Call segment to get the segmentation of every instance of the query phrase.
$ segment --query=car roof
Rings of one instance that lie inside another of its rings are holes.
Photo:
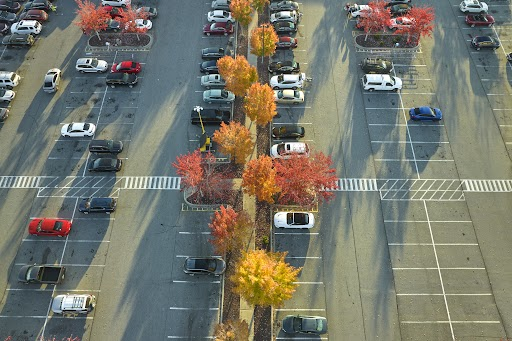
[[[375,81],[390,80],[391,78],[391,76],[384,74],[367,74],[365,75],[367,79],[367,80],[371,82],[371,81]]]

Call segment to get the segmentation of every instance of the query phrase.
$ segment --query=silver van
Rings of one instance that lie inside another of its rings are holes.
[[[18,85],[21,78],[19,75],[14,72],[6,71],[0,71],[0,88],[11,89],[17,86]]]

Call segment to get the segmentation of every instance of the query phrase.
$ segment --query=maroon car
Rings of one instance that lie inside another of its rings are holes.
[[[115,19],[123,16],[121,13],[119,8],[107,5],[108,6],[103,6],[102,9],[108,13],[111,17],[113,19]]]
[[[471,15],[466,15],[465,22],[472,27],[479,26],[489,26],[489,27],[493,26],[495,22],[494,18],[490,15],[486,14],[469,14]]]
[[[0,0],[0,10],[9,12],[13,13],[17,13],[20,9],[21,8],[21,4],[18,2],[17,2],[10,0]]]
[[[287,36],[281,36],[276,44],[276,48],[279,49],[289,49],[296,48],[298,43],[296,38],[294,38]]]
[[[19,18],[20,22],[22,20],[36,20],[40,22],[43,22],[48,20],[48,15],[44,10],[32,9],[27,11],[20,14]]]
[[[203,33],[208,36],[213,35],[226,35],[231,34],[234,32],[234,28],[232,23],[228,22],[216,22],[218,23],[206,24],[203,28]]]

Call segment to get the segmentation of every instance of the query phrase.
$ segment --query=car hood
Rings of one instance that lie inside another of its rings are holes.
[[[24,265],[20,270],[18,276],[18,281],[22,282],[26,282],[27,280],[27,274],[29,270],[32,266],[33,265]]]
[[[395,86],[400,89],[402,88],[402,80],[400,78],[396,77],[394,77],[395,82]]]
[[[278,150],[278,144],[276,144],[272,146],[270,150],[270,155],[273,157],[279,157]]]
[[[286,218],[287,212],[279,212],[274,215],[274,224],[276,227],[287,226],[287,216]],[[277,146],[276,148],[276,154],[277,152]]]
[[[293,326],[294,316],[288,316],[284,318],[282,322],[282,328],[284,332],[289,333],[293,333],[295,332],[293,328]]]

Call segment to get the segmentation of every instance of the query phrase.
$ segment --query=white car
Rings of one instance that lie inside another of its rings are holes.
[[[406,28],[410,27],[414,23],[414,19],[413,18],[403,17],[398,17],[390,20],[388,24],[388,28],[391,30],[394,30]]]
[[[272,23],[285,21],[288,22],[297,23],[298,19],[298,15],[296,11],[280,11],[282,12],[273,13],[270,18],[270,22]]]
[[[308,229],[314,227],[315,221],[314,215],[312,213],[304,212],[277,212],[274,216],[274,226],[277,228],[303,228]]]
[[[64,137],[89,137],[94,135],[96,128],[95,124],[89,123],[78,123],[74,122],[69,124],[64,124],[61,130],[61,135]]]
[[[207,90],[203,92],[203,101],[210,104],[215,103],[230,103],[234,101],[235,99],[235,94],[230,91],[219,89],[210,89],[212,90]]]
[[[208,22],[229,22],[234,23],[235,19],[232,17],[231,12],[227,11],[219,10],[216,10],[208,12],[207,19],[208,17]]]
[[[402,81],[400,78],[388,75],[389,74],[365,74],[362,78],[362,83],[364,90],[371,91],[377,90],[384,91],[397,91],[402,89]]]
[[[459,8],[460,10],[465,13],[479,13],[483,14],[488,12],[488,6],[485,2],[481,2],[477,0],[464,0],[460,3]]]
[[[213,88],[224,88],[225,84],[226,84],[224,79],[218,74],[208,74],[210,75],[205,75],[201,77],[201,86],[208,88],[208,89]]]
[[[61,76],[62,72],[60,69],[56,68],[51,68],[46,74],[44,78],[43,85],[43,91],[48,93],[52,93],[58,91],[61,79]]]
[[[292,157],[293,155],[297,155],[303,157],[309,157],[309,147],[306,143],[300,142],[284,142],[282,143],[276,144],[271,147],[270,154],[271,158],[279,158],[288,159]]]
[[[354,5],[351,7],[351,11],[350,14],[352,18],[365,17],[370,15],[371,14],[371,10],[370,6],[366,5]]]
[[[106,61],[97,59],[98,58],[79,58],[76,63],[76,70],[82,73],[88,72],[101,73],[106,72],[108,69],[108,64]]]
[[[295,90],[303,87],[306,79],[305,73],[298,74],[285,74],[274,76],[270,80],[270,85],[274,90],[285,89],[291,89]]]
[[[299,104],[303,102],[304,102],[304,92],[299,90],[274,90],[274,101],[277,103],[281,103],[290,104],[288,103]]]
[[[15,98],[15,92],[11,90],[1,89],[0,90],[0,101],[7,102],[13,101],[11,100]]]
[[[149,30],[152,28],[152,24],[151,20],[145,19],[136,19],[135,22],[136,28],[139,29],[144,29]]]
[[[109,6],[120,7],[125,7],[129,5],[131,5],[131,0],[102,0],[102,6],[111,5]]]

